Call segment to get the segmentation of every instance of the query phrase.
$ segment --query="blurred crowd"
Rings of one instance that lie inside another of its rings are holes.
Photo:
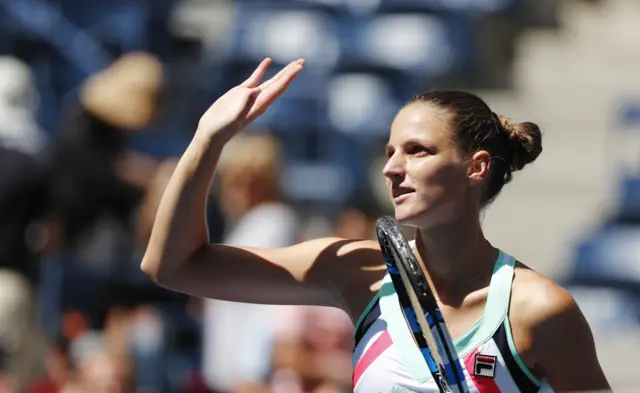
[[[0,59],[0,111],[3,117],[0,128],[0,217],[0,314],[0,345],[3,369],[3,392],[25,391],[30,393],[85,392],[340,392],[350,387],[352,334],[352,322],[341,311],[315,307],[261,306],[191,298],[155,288],[139,271],[140,256],[144,251],[158,204],[179,157],[154,158],[127,147],[127,134],[144,131],[156,115],[159,93],[162,88],[162,66],[150,53],[134,52],[122,56],[108,68],[83,82],[76,103],[66,108],[56,138],[49,138],[39,129],[32,112],[34,95],[29,68],[14,57]],[[208,205],[211,240],[262,247],[287,246],[322,231],[340,236],[372,238],[375,212],[355,205],[348,207],[330,227],[312,230],[282,194],[279,178],[284,158],[278,139],[266,130],[254,130],[231,143],[223,154]]]

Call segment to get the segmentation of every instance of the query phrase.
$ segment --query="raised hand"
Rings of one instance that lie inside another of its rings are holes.
[[[267,58],[261,62],[249,78],[239,85],[234,87],[213,103],[200,119],[197,133],[209,137],[215,135],[227,139],[246,127],[254,120],[268,109],[271,104],[286,90],[289,85],[302,70],[304,66],[304,60],[300,59],[292,62],[286,66],[272,78],[260,84],[265,73],[271,64],[271,59]]]

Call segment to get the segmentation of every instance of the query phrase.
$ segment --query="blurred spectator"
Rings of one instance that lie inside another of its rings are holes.
[[[130,229],[131,214],[142,198],[145,188],[157,165],[154,159],[126,148],[127,132],[136,132],[145,130],[153,120],[157,110],[159,96],[163,87],[163,71],[160,61],[148,53],[137,52],[124,55],[105,70],[91,77],[82,85],[77,105],[66,109],[56,143],[53,161],[53,199],[55,211],[60,217],[64,231],[64,246],[71,248],[84,247],[83,240],[92,234],[95,226],[106,216],[112,217],[126,232]]]
[[[351,383],[351,361],[353,341],[353,328],[352,321],[343,311],[327,307],[288,307],[277,311],[269,388],[271,393],[285,392],[308,393],[337,393],[350,391]],[[376,212],[373,207],[363,203],[354,202],[340,212],[333,229],[333,235],[338,237],[362,239],[375,239],[375,222]]]
[[[135,392],[134,373],[130,360],[125,356],[108,352],[101,348],[97,348],[86,354],[79,362],[77,374],[75,380],[69,383],[62,388],[61,393],[73,392],[82,393],[131,393]]]
[[[32,284],[36,281],[38,272],[38,257],[44,246],[46,239],[42,238],[43,233],[38,229],[44,218],[48,207],[48,200],[46,172],[42,164],[32,157],[22,152],[4,147],[0,141],[0,200],[0,255],[0,267],[7,268],[19,274]]]
[[[0,218],[0,267],[8,267],[21,274],[30,281],[34,281],[37,274],[37,256],[40,250],[44,246],[39,227],[48,207],[48,178],[43,155],[47,146],[47,138],[37,125],[33,115],[36,105],[37,95],[32,84],[31,74],[27,66],[19,60],[9,57],[0,58],[0,169]]]
[[[38,264],[40,255],[46,244],[44,226],[48,203],[47,175],[44,159],[47,139],[36,123],[33,115],[38,98],[33,85],[31,72],[25,64],[15,58],[3,57],[0,61],[0,169],[0,279],[0,352],[4,356],[6,381],[20,389],[28,379],[36,376],[42,365],[38,358],[40,339],[36,324],[35,287],[38,276]]]
[[[162,318],[155,308],[137,302],[130,311],[119,309],[112,309],[109,315],[107,331],[111,331],[110,335],[123,336],[131,352],[132,359],[136,364],[138,387],[147,392],[165,392],[167,383],[171,385],[164,375],[157,371],[163,369],[166,359],[166,320]],[[136,272],[138,271],[139,261],[146,247],[161,199],[178,162],[177,158],[169,157],[159,162],[144,191],[144,195],[137,211],[134,224],[135,236],[133,249]],[[210,236],[212,241],[221,241],[224,222],[216,198],[211,194],[208,204]],[[201,374],[195,372],[190,376],[179,375],[179,379],[185,378],[189,381],[179,381],[180,385],[191,393],[206,392],[204,384],[200,381]],[[155,287],[150,288],[140,288],[139,295],[146,301],[157,299],[160,295]],[[183,312],[186,317],[194,311],[189,306],[199,306],[198,302],[191,302]]]
[[[348,315],[341,310],[328,307],[290,307],[278,312],[273,354],[273,361],[270,385],[273,392],[288,391],[304,393],[347,392],[351,386],[351,360],[353,344],[353,325]]]
[[[36,121],[35,116],[39,98],[33,82],[33,76],[28,66],[19,59],[8,56],[0,56],[0,141],[7,148],[19,151],[33,157],[37,157],[44,152],[49,142],[48,138]]]
[[[45,375],[40,379],[34,380],[27,388],[26,393],[57,393],[64,386],[68,383],[72,371],[69,356],[69,342],[60,335],[60,338],[47,349],[44,354],[46,369]]]
[[[288,307],[277,311],[269,386],[271,393],[285,392],[308,393],[337,393],[351,391],[351,361],[353,342],[353,325],[347,314],[340,310],[327,307]],[[340,212],[333,228],[333,236],[355,239],[375,239],[375,223],[377,212],[375,204],[368,201],[355,200]]]
[[[299,222],[296,213],[282,198],[279,181],[282,153],[276,139],[265,133],[241,134],[224,148],[218,167],[220,203],[226,221],[232,227],[224,243],[256,247],[280,247],[295,244],[299,234]],[[261,385],[269,370],[271,343],[270,319],[274,316],[274,306],[267,306],[211,300],[206,300],[204,308],[204,369],[203,373],[210,388],[220,391],[248,390],[248,386],[241,388],[242,384]]]
[[[144,253],[151,231],[161,199],[178,162],[178,158],[174,157],[169,157],[159,162],[157,169],[151,177],[146,187],[144,196],[141,202],[137,213],[136,228],[136,246],[137,252]],[[216,242],[222,241],[224,234],[225,221],[220,208],[217,196],[212,193],[207,202],[207,210],[210,240]]]
[[[10,269],[1,269],[0,274],[0,322],[0,351],[2,357],[4,380],[20,391],[25,383],[38,375],[42,364],[38,361],[39,339],[36,322],[34,302],[32,288],[24,276]]]
[[[136,248],[143,252],[146,247],[160,202],[169,181],[177,164],[178,160],[174,158],[169,158],[160,162],[157,167],[155,172],[151,176],[146,188],[137,213],[136,228]]]
[[[154,198],[164,190],[154,185],[154,180],[167,172],[156,160],[127,148],[127,133],[145,131],[154,119],[163,85],[163,71],[161,62],[151,54],[140,52],[125,54],[105,70],[89,78],[81,87],[78,102],[63,113],[64,120],[53,148],[51,182],[52,209],[62,228],[62,250],[79,253],[83,261],[102,261],[108,269],[120,261],[129,262],[137,246],[144,247],[144,237],[137,233],[143,226],[134,221],[137,213],[141,216],[139,221],[143,223],[149,214],[139,211],[140,203],[148,193]],[[109,285],[117,287],[116,283],[91,275],[97,288],[106,288],[100,299],[107,299],[105,303],[93,306],[91,310],[67,310],[63,315],[60,328],[71,349],[71,363],[74,377],[64,383],[50,374],[38,388],[57,386],[62,391],[103,392],[127,392],[134,388],[120,375],[131,372],[120,368],[123,357],[131,363],[145,350],[144,344],[153,339],[151,323],[145,323],[136,305],[137,299],[128,299],[134,310],[115,309],[110,303],[117,294],[109,292]],[[111,353],[102,355],[95,348],[84,354],[87,344],[92,342],[92,336],[99,342],[105,341]],[[157,381],[164,378],[154,369],[155,378],[143,380],[154,391],[160,391]],[[131,295],[144,296],[133,288],[127,288]],[[151,367],[159,368],[156,363],[146,361],[147,370]],[[96,299],[86,299],[83,308],[91,305]],[[139,327],[148,329],[140,340]],[[102,312],[106,312],[106,320],[103,327],[101,322]],[[125,280],[131,279],[127,274],[134,269],[125,270]]]
[[[333,232],[335,236],[350,239],[375,239],[375,225],[377,214],[373,207],[368,207],[361,203],[354,203],[353,205],[345,208],[340,214],[334,226]]]

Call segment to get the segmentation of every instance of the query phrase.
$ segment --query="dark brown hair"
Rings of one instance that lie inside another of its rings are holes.
[[[489,177],[485,187],[481,203],[483,207],[491,203],[497,196],[505,185],[511,181],[513,172],[521,169],[526,165],[534,161],[542,151],[542,137],[540,128],[533,122],[513,123],[507,118],[494,113],[482,99],[475,95],[467,92],[454,90],[436,90],[419,95],[412,99],[409,103],[421,102],[435,105],[449,112],[450,120],[455,136],[462,151],[469,154],[485,149],[492,157]]]

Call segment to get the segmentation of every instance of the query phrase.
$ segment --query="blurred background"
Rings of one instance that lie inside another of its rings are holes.
[[[640,3],[629,0],[89,0],[0,0],[0,393],[167,393],[338,393],[351,391],[352,324],[340,311],[322,308],[260,306],[190,298],[154,287],[138,269],[159,200],[177,160],[191,139],[200,115],[220,95],[239,82],[267,55],[275,61],[271,72],[299,56],[307,59],[307,68],[287,92],[245,135],[225,150],[210,198],[208,215],[212,241],[274,248],[321,235],[372,238],[375,218],[390,211],[380,174],[389,125],[398,108],[420,90],[443,87],[469,89],[483,96],[495,111],[519,121],[534,121],[544,129],[544,152],[533,166],[518,174],[483,218],[487,234],[495,244],[570,289],[592,325],[603,366],[615,388],[638,391],[637,365],[625,359],[640,341],[640,49]]]

